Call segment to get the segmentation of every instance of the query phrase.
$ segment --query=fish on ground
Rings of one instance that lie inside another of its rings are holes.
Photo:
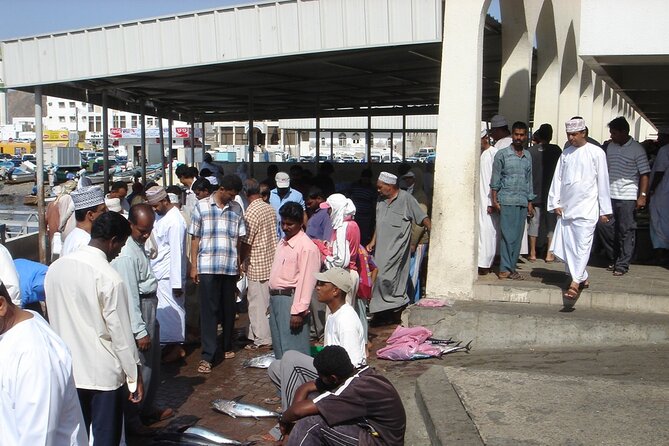
[[[248,368],[246,367],[265,369],[269,368],[270,364],[276,359],[273,352],[271,352],[266,354],[252,358],[247,360],[243,363],[243,367]]]
[[[261,418],[274,417],[278,418],[279,414],[277,413],[255,405],[243,403],[240,402],[241,396],[232,400],[220,399],[215,400],[212,402],[212,406],[215,410],[228,415],[234,418],[241,417],[251,417],[256,419]]]

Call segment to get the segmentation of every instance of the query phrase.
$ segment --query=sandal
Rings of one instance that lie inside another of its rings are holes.
[[[619,277],[624,275],[628,272],[626,271],[616,270],[614,271],[613,272],[613,276]]]
[[[211,373],[212,367],[211,363],[207,361],[203,360],[202,359],[199,363],[197,371],[199,372],[197,373],[207,374]]]
[[[271,405],[275,405],[281,403],[281,397],[277,396],[275,397],[269,397],[264,399],[263,402],[265,404]]]
[[[226,359],[231,359],[235,357],[236,355],[234,351],[227,351],[229,352],[225,352],[224,357]]]
[[[524,277],[519,273],[515,271],[508,276],[508,279],[515,280],[524,280]]]
[[[579,289],[588,289],[590,285],[589,281],[587,279],[579,284]]]
[[[574,300],[578,298],[579,294],[579,289],[580,288],[571,286],[564,292],[563,297],[569,300]]]

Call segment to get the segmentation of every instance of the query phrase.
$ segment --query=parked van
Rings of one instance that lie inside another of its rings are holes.
[[[12,141],[0,141],[0,153],[13,155],[17,155],[21,156],[25,154],[34,154],[36,150],[35,147],[35,143]]]

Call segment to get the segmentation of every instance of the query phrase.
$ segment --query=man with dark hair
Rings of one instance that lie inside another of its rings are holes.
[[[137,433],[143,431],[139,416],[149,419],[164,419],[173,413],[170,408],[160,412],[153,407],[153,402],[159,382],[160,364],[160,344],[156,314],[158,299],[156,294],[157,281],[151,270],[149,259],[143,247],[152,233],[155,217],[152,207],[147,204],[139,204],[131,207],[128,218],[131,228],[131,234],[117,258],[112,261],[112,265],[122,278],[127,288],[129,313],[132,329],[139,352],[145,393],[145,397],[140,405],[126,403],[126,429]]]
[[[211,184],[207,178],[198,178],[192,185],[191,189],[194,193],[198,200],[201,200],[208,197],[213,193],[213,189]]]
[[[277,359],[281,359],[285,351],[295,350],[309,355],[309,306],[316,279],[314,275],[320,270],[321,263],[319,249],[302,230],[304,210],[300,204],[293,202],[286,202],[279,210],[282,231],[285,235],[278,243],[269,278],[270,294],[270,327],[274,352]]]
[[[13,303],[5,286],[0,280],[0,359],[0,391],[3,396],[0,400],[0,419],[2,423],[2,443],[14,445],[65,445],[84,446],[88,444],[83,418],[72,373],[72,358],[66,345],[37,313],[21,309]]]
[[[610,132],[611,140],[607,147],[606,152],[610,186],[610,195],[612,203],[613,216],[607,223],[599,222],[599,229],[600,238],[605,249],[609,262],[608,270],[613,272],[613,276],[622,276],[628,272],[635,246],[636,216],[636,211],[645,208],[649,189],[650,168],[646,152],[642,146],[630,136],[630,125],[623,116],[614,119],[608,124]]]
[[[326,444],[351,444],[397,446],[403,445],[406,426],[406,414],[398,393],[391,383],[384,377],[368,366],[356,372],[345,349],[339,346],[333,345],[324,348],[314,359],[313,364],[318,374],[318,379],[304,384],[297,390],[293,404],[282,414],[279,420],[282,433],[289,435],[284,444],[289,445],[312,446]]]
[[[110,188],[110,192],[106,196],[107,199],[119,198],[122,209],[127,213],[130,207],[128,201],[126,200],[126,196],[128,192],[128,187],[126,183],[122,181],[116,181],[111,184]]]
[[[535,215],[532,202],[536,196],[533,191],[532,162],[531,154],[524,148],[527,140],[528,126],[523,122],[518,121],[512,125],[512,145],[502,149],[495,154],[490,187],[492,205],[500,215],[499,226],[501,235],[500,250],[500,266],[499,279],[505,279],[522,280],[523,278],[516,270],[516,266],[519,256],[524,230],[526,218]]]
[[[306,228],[306,234],[311,238],[317,240],[330,241],[333,228],[327,208],[324,209],[319,206],[325,201],[327,197],[321,189],[317,187],[312,187],[308,194],[306,202],[307,211],[309,218]]]
[[[557,217],[555,213],[547,212],[546,207],[550,187],[557,162],[562,152],[558,145],[550,144],[553,134],[553,127],[549,124],[543,124],[532,134],[532,140],[535,144],[527,149],[532,160],[533,192],[537,195],[533,201],[534,215],[530,220],[528,229],[529,249],[529,254],[528,258],[531,263],[537,259],[537,248],[547,247],[545,261],[549,263],[554,261],[553,253],[548,249],[552,239]]]
[[[267,314],[270,298],[269,280],[272,263],[276,250],[276,215],[273,208],[261,198],[261,185],[254,179],[246,179],[245,184],[245,190],[249,203],[244,216],[246,228],[246,235],[241,238],[241,266],[248,280],[248,288],[247,292],[249,324],[248,337],[254,342],[244,348],[253,350],[270,347],[272,342],[270,329]],[[263,188],[268,191],[267,187]]]
[[[270,164],[267,168],[266,172],[267,176],[267,178],[260,183],[266,183],[270,190],[275,188],[276,186],[275,176],[279,171],[278,166],[275,164]]]
[[[102,189],[96,186],[90,186],[75,190],[70,193],[75,209],[74,213],[76,221],[76,226],[68,235],[63,244],[60,256],[62,257],[72,253],[82,246],[87,245],[91,238],[90,233],[94,220],[100,215],[107,210]]]
[[[96,219],[92,226],[90,242],[71,255],[56,260],[50,267],[45,280],[46,298],[51,325],[69,348],[72,354],[75,384],[77,388],[86,429],[92,425],[96,445],[118,445],[121,437],[124,389],[123,384],[127,382],[130,400],[137,403],[142,400],[143,388],[138,355],[129,314],[127,289],[120,275],[109,264],[120,252],[131,232],[129,222],[117,212],[106,212]]]
[[[186,189],[186,199],[183,207],[185,212],[189,214],[191,213],[198,200],[193,191],[192,190],[192,186],[194,182],[198,177],[198,168],[181,165],[177,167],[176,172],[177,177]]]
[[[243,189],[241,179],[236,175],[225,175],[221,181],[220,188],[210,196],[200,200],[194,208],[189,233],[192,237],[191,246],[191,266],[190,277],[199,287],[202,352],[198,368],[198,373],[210,373],[217,351],[217,328],[220,317],[223,329],[223,350],[225,359],[234,358],[233,343],[233,334],[236,309],[235,303],[236,285],[239,270],[238,259],[240,240],[246,233],[242,208],[233,198]]]
[[[373,174],[371,168],[366,168],[361,172],[359,180],[354,182],[346,195],[354,204],[356,208],[356,212],[354,219],[360,228],[361,238],[361,245],[366,246],[370,241],[374,231],[375,221],[375,205],[377,200],[378,194],[376,189],[372,183],[372,178]]]

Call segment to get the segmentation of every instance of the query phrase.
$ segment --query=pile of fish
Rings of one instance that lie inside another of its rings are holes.
[[[433,357],[440,358],[444,355],[461,351],[468,353],[471,349],[472,340],[465,345],[461,345],[463,341],[455,341],[451,338],[445,340],[432,338],[432,332],[424,327],[406,327],[398,326],[386,342],[387,346],[378,350],[377,355],[379,358],[397,361],[402,361],[424,359]]]
[[[255,368],[265,369],[269,368],[270,364],[276,359],[273,352],[271,352],[266,354],[248,359],[243,363],[243,367],[248,368],[248,367]]]
[[[212,402],[212,407],[217,411],[228,415],[234,418],[241,417],[249,417],[257,419],[261,418],[274,417],[278,418],[279,416],[278,412],[271,411],[259,406],[239,402],[243,396],[241,396],[231,400],[221,399],[217,399]]]
[[[150,446],[205,446],[226,445],[249,446],[255,444],[255,441],[249,442],[242,442],[226,437],[221,434],[203,427],[196,426],[192,426],[181,432],[165,432],[156,436]]]

